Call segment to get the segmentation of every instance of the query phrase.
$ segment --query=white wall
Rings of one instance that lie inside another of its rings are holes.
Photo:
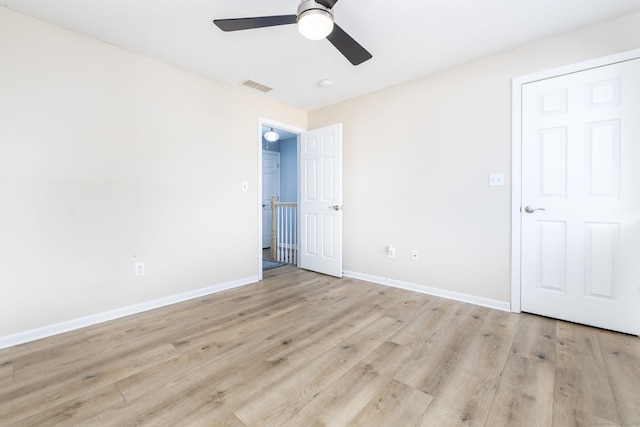
[[[129,52],[0,8],[0,337],[224,283],[257,276],[258,208],[258,120],[260,116],[306,128],[306,113]],[[133,278],[135,260],[146,262],[146,276]],[[250,192],[241,192],[241,182],[248,181]]]
[[[314,128],[342,121],[344,128],[344,269],[356,273],[477,296],[505,303],[510,300],[510,253],[511,79],[525,74],[640,47],[640,13],[622,18],[487,58],[369,95],[310,112],[309,127]],[[503,187],[488,187],[489,173],[504,173],[508,184]],[[398,251],[395,259],[387,259],[386,246],[392,243]],[[419,249],[420,261],[410,261],[411,249]]]

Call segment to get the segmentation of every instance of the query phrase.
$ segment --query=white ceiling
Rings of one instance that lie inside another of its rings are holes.
[[[302,38],[294,25],[224,33],[212,24],[213,19],[295,14],[299,0],[0,0],[0,4],[51,23],[256,93],[261,93],[240,85],[244,80],[251,79],[274,88],[266,97],[306,110],[310,110],[387,87],[532,42],[640,10],[640,0],[408,0],[400,1],[364,0],[340,0],[334,8],[335,22],[373,54],[373,59],[354,67],[326,40],[312,41]],[[335,83],[329,88],[321,88],[318,83],[323,79],[331,79]]]

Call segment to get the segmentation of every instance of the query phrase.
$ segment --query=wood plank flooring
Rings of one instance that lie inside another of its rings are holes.
[[[5,426],[269,426],[546,426],[640,425],[640,342],[639,338],[525,314],[517,315],[351,279],[336,279],[287,266],[265,272],[262,282],[0,351],[0,425]]]

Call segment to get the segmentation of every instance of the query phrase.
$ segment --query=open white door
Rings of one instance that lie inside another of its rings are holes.
[[[342,124],[337,124],[300,134],[300,184],[299,188],[300,194],[299,202],[300,214],[300,245],[298,267],[342,278]]]
[[[532,82],[522,86],[522,268],[521,272],[522,310],[543,315],[633,334],[640,334],[640,58]]]

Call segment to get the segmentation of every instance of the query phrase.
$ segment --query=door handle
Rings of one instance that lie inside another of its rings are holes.
[[[530,206],[526,206],[524,209],[525,212],[528,213],[532,213],[536,211],[544,211],[547,209],[543,208],[534,208]]]
[[[262,206],[263,208],[267,206],[266,204],[262,204]]]
[[[329,206],[330,209],[334,209],[336,211],[340,211],[342,208],[342,206],[338,205],[332,205],[334,206]]]

